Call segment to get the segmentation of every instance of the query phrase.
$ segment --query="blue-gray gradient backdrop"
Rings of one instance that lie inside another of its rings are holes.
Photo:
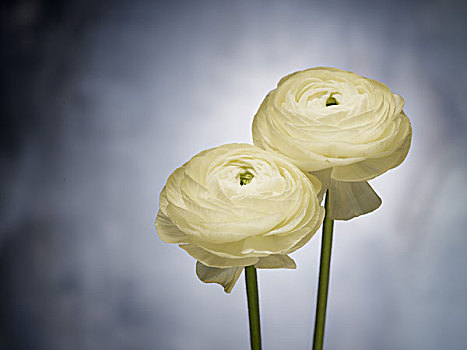
[[[251,121],[263,98],[285,74],[313,66],[334,66],[382,81],[406,100],[405,110],[413,124],[413,145],[404,164],[371,182],[384,201],[382,207],[372,214],[336,225],[325,349],[394,350],[467,349],[467,205],[467,82],[467,7],[465,1],[274,1],[97,1],[17,0],[0,4],[1,103],[0,290],[0,349],[79,350],[148,350],[237,350],[249,348],[244,282],[243,276],[229,296],[218,286],[201,283],[194,274],[194,260],[175,245],[167,245],[158,240],[153,224],[158,207],[158,195],[170,173],[200,150],[232,142],[251,142]],[[318,234],[304,248],[294,254],[298,270],[259,271],[264,350],[310,349],[317,279],[320,239]]]

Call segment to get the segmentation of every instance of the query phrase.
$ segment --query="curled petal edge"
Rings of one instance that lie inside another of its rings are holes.
[[[230,294],[245,266],[226,267],[222,268],[218,267],[207,266],[197,260],[196,267],[196,274],[201,281],[205,283],[216,283],[223,286],[225,292]],[[293,259],[286,255],[272,255],[267,257],[261,258],[259,260],[255,265],[256,268],[265,269],[284,268],[289,269],[295,269],[296,265]]]
[[[160,210],[159,211],[155,222],[155,226],[159,237],[163,242],[168,243],[185,243],[189,242],[189,237],[183,232]]]
[[[215,283],[219,284],[223,286],[226,293],[230,293],[232,290],[243,270],[243,266],[241,267],[220,268],[207,266],[198,261],[196,264],[196,273],[198,277],[202,282],[207,283]]]
[[[316,194],[319,194],[322,189],[323,185],[321,181],[315,176],[308,172],[305,172],[305,174],[312,184],[313,187]]]

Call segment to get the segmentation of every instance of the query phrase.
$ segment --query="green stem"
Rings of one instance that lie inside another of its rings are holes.
[[[250,334],[251,350],[261,350],[261,339],[260,324],[259,301],[258,292],[257,277],[256,268],[253,266],[245,266],[245,274],[246,286],[248,305],[249,316]]]
[[[329,207],[329,192],[326,192],[325,207],[326,212],[323,225],[320,265],[318,291],[315,324],[313,343],[313,350],[322,350],[323,346],[326,312],[328,291],[330,271],[331,254],[333,233],[333,220],[328,217]]]

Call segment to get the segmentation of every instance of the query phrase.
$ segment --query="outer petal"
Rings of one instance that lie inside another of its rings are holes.
[[[308,172],[305,172],[305,174],[312,184],[313,187],[316,194],[320,193],[323,187],[323,185],[319,178],[315,176]]]
[[[258,268],[269,269],[276,268],[280,268],[295,269],[296,267],[295,261],[287,255],[282,255],[276,254],[278,255],[271,255],[267,257],[260,258],[258,262],[255,266]]]
[[[317,178],[318,178],[322,185],[319,192],[317,192],[318,199],[319,203],[321,203],[328,188],[331,180],[330,173],[331,175],[332,168],[322,170],[309,173],[309,174]]]
[[[330,182],[329,192],[330,208],[328,213],[331,219],[338,220],[347,220],[373,211],[379,207],[382,202],[380,198],[367,182],[347,182],[332,180]]]
[[[155,223],[156,228],[160,239],[166,243],[186,243],[190,242],[189,237],[176,226],[161,210],[159,210]]]
[[[242,258],[235,259],[231,258],[220,257],[197,246],[192,244],[180,244],[179,246],[190,254],[192,257],[206,265],[212,267],[217,267],[222,268],[229,267],[244,266],[253,265],[257,263],[259,258],[256,257]]]
[[[325,210],[322,206],[319,209],[319,215],[316,224],[305,237],[303,237],[301,241],[300,241],[293,247],[289,250],[289,253],[291,253],[302,247],[311,239],[322,224],[324,219],[325,214]]]
[[[401,164],[406,157],[408,153],[411,143],[412,132],[409,120],[404,114],[401,114],[402,121],[400,131],[395,141],[397,147],[382,153],[383,154],[388,154],[382,157],[377,155],[373,157],[357,163],[345,166],[333,168],[331,175],[332,178],[336,180],[347,181],[367,181],[376,177],[382,174],[388,170],[396,167]]]
[[[237,281],[242,272],[243,267],[220,268],[212,267],[207,266],[198,261],[196,264],[196,273],[200,280],[205,283],[217,283],[223,286],[226,293],[230,293]]]

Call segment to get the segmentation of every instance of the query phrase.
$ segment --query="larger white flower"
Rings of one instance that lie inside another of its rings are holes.
[[[215,282],[223,285],[226,292],[230,292],[238,278],[244,266],[254,265],[259,268],[295,268],[295,263],[287,254],[293,252],[308,242],[321,224],[324,217],[324,209],[319,206],[317,194],[321,186],[319,181],[312,176],[308,177],[291,163],[283,158],[248,144],[229,144],[201,152],[171,174],[160,195],[160,208],[155,224],[160,238],[167,243],[177,243],[193,257],[198,260],[196,270],[198,277],[206,283]]]
[[[353,73],[333,68],[318,67],[294,73],[283,78],[278,84],[277,88],[268,94],[256,115],[253,124],[253,136],[254,144],[266,150],[278,152],[286,157],[304,171],[310,172],[318,177],[323,183],[322,193],[329,188],[330,209],[329,216],[334,219],[348,219],[374,210],[380,206],[381,200],[367,182],[390,169],[399,165],[405,158],[410,147],[412,131],[409,120],[402,110],[404,102],[400,96],[392,93],[386,85]]]

